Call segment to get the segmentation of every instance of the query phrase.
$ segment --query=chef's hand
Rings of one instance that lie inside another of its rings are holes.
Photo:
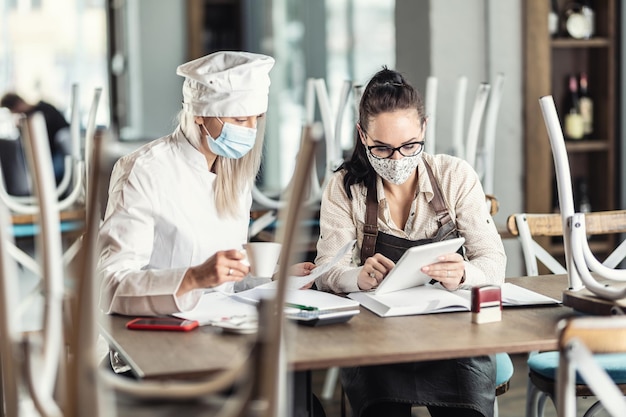
[[[362,290],[369,290],[377,287],[395,265],[395,263],[378,252],[371,257],[367,258],[358,275],[357,283],[359,288]]]
[[[439,257],[437,263],[431,264],[424,267],[420,270],[432,278],[438,281],[448,290],[457,290],[464,281],[465,267],[463,257],[457,253],[450,253]]]
[[[176,295],[180,296],[191,290],[199,288],[208,288],[218,286],[226,282],[233,281],[240,281],[251,271],[249,266],[241,262],[246,256],[239,251],[234,250],[219,251],[209,258],[202,264],[187,269]]]

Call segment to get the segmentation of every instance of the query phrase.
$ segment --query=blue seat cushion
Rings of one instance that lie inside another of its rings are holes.
[[[496,356],[496,386],[500,386],[510,380],[513,375],[514,369],[512,361],[510,357],[507,353],[497,353]]]
[[[39,228],[38,224],[34,224],[19,224],[13,225],[13,234],[15,238],[24,237],[36,236],[39,232]],[[61,233],[73,231],[77,231],[82,229],[84,225],[82,221],[74,220],[69,220],[60,222],[60,229]]]
[[[556,351],[544,352],[529,355],[527,363],[530,370],[546,378],[555,380],[559,361],[559,353]],[[626,383],[626,354],[622,353],[614,354],[595,354],[594,358],[599,365],[605,370],[615,383],[620,384]],[[577,384],[584,384],[584,382],[577,372],[576,379]]]

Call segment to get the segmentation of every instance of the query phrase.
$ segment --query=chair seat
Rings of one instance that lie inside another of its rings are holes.
[[[509,355],[505,353],[496,354],[496,387],[510,380],[514,373],[514,369],[512,361]]]
[[[17,224],[13,225],[13,235],[15,238],[36,236],[39,232],[39,224],[30,223],[28,224]],[[63,233],[76,231],[80,231],[84,226],[84,222],[80,221],[69,221],[62,221],[60,224],[60,231]]]
[[[509,380],[513,377],[514,369],[512,361],[510,357],[507,353],[499,353],[495,355],[496,357],[496,395],[500,395],[508,391],[509,385]]]
[[[537,353],[530,356],[527,362],[529,370],[549,379],[555,380],[559,362],[559,353],[556,351],[545,352]],[[597,362],[608,374],[616,384],[626,384],[626,354],[620,353],[616,354],[597,354],[593,356]],[[576,378],[576,384],[584,384],[584,382],[577,373]]]

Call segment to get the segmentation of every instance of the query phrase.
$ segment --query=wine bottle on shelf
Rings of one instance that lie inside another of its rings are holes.
[[[557,0],[551,0],[551,6],[548,18],[548,26],[550,37],[554,37],[558,36],[559,28],[559,16]]]
[[[585,138],[590,138],[593,133],[593,101],[589,94],[588,89],[588,77],[586,72],[582,72],[580,75],[579,104],[579,108],[583,121],[583,130]]]
[[[580,112],[579,101],[578,81],[576,75],[570,75],[569,80],[569,92],[568,103],[566,107],[567,112],[564,118],[564,131],[566,139],[575,140],[581,140],[584,136],[584,127],[583,118]]]

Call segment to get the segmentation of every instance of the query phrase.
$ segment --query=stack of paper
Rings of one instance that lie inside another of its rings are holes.
[[[191,320],[196,320],[202,325],[210,325],[241,333],[257,331],[258,323],[258,316],[256,306],[260,300],[273,298],[276,292],[275,288],[264,285],[243,292],[230,294],[219,292],[208,292],[203,295],[198,305],[191,311],[175,314],[175,316]],[[286,297],[285,311],[286,317],[313,325],[329,324],[347,321],[353,316],[359,313],[359,302],[329,293],[310,289],[308,290],[292,290],[287,292]]]

